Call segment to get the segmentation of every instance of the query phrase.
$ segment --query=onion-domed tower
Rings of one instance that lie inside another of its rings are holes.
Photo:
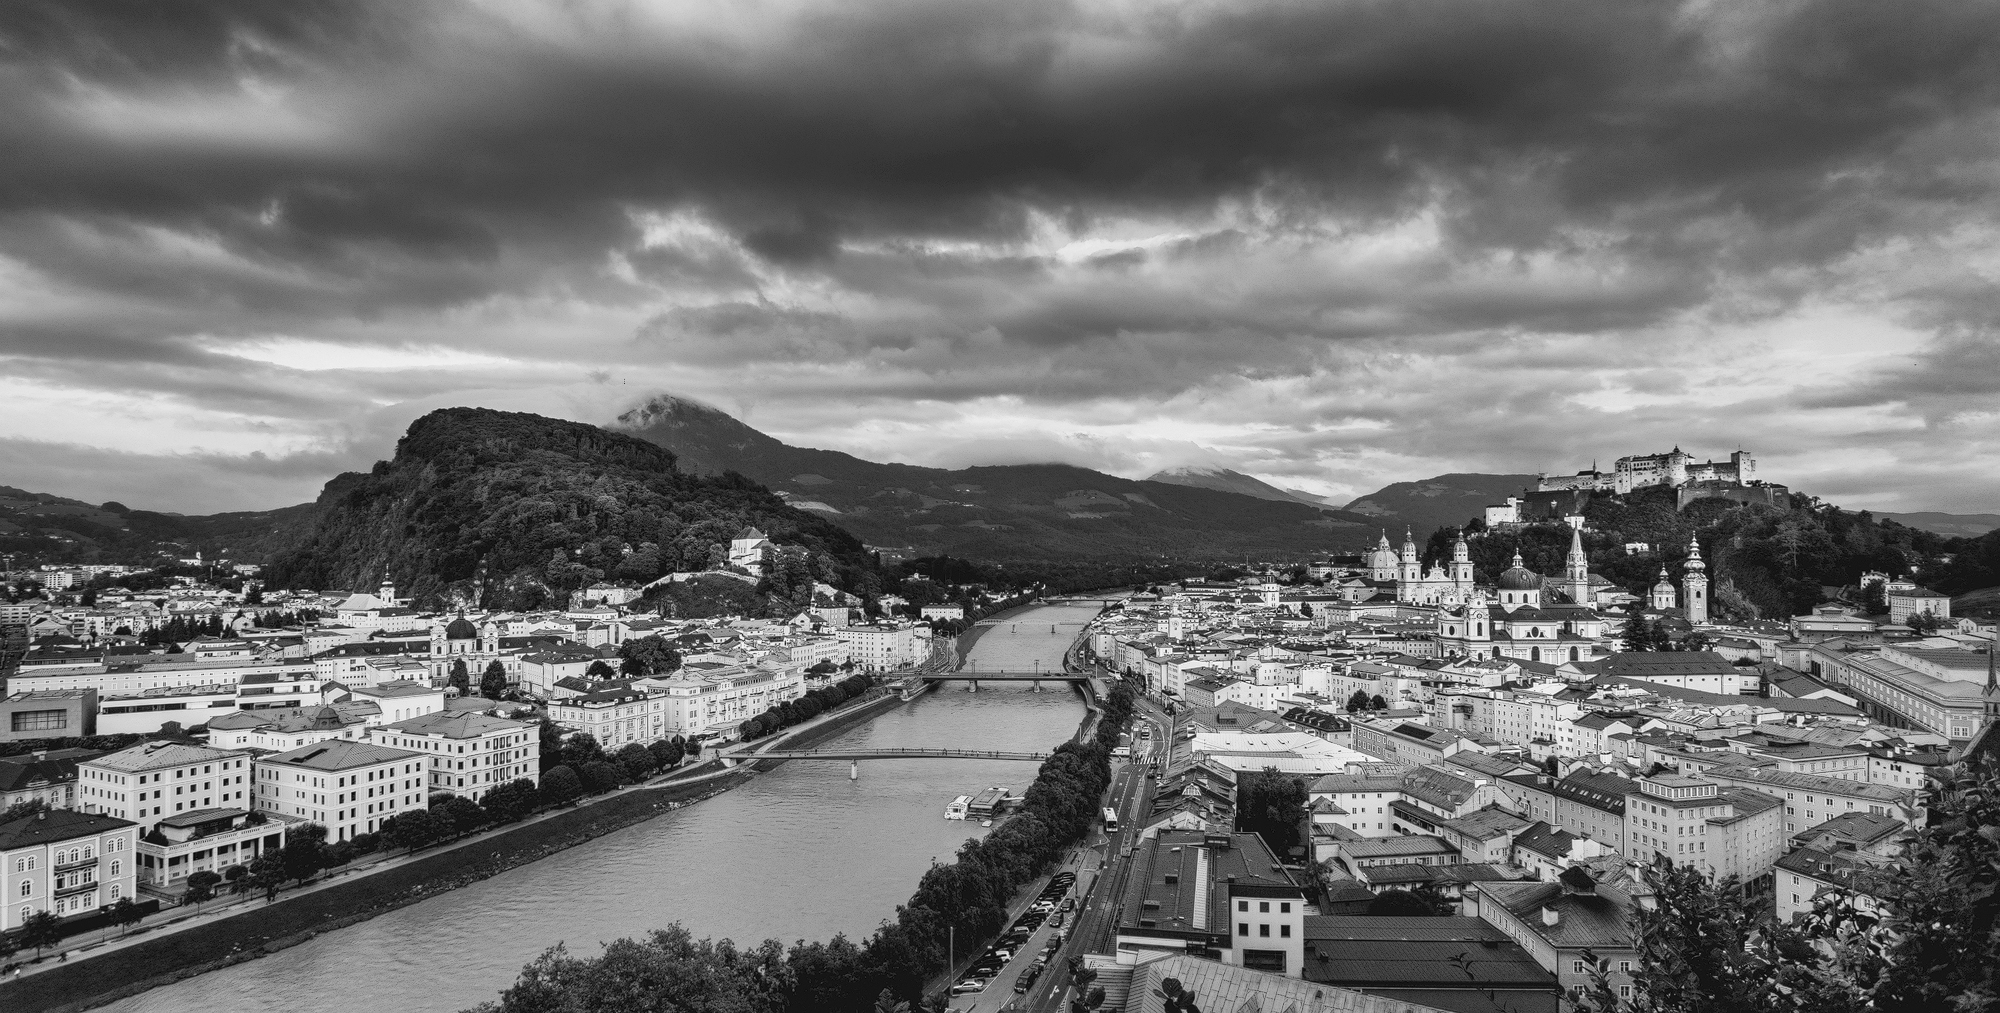
[[[1684,565],[1683,588],[1683,598],[1687,621],[1692,624],[1705,623],[1709,619],[1708,594],[1709,581],[1705,564],[1700,556],[1698,540],[1691,537],[1689,555]]]

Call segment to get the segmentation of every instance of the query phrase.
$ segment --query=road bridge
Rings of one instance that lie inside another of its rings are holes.
[[[881,748],[877,749],[830,749],[776,750],[742,755],[735,758],[744,761],[767,759],[806,760],[913,759],[961,759],[1006,760],[1037,762],[1048,759],[1052,754],[1045,752],[999,751],[938,748]]]

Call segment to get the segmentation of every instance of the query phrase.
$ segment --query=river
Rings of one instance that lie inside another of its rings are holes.
[[[574,953],[595,954],[603,942],[679,921],[696,935],[740,941],[823,939],[841,931],[858,940],[892,914],[933,860],[947,861],[966,838],[982,832],[976,823],[945,821],[941,811],[953,796],[993,785],[1025,790],[1036,768],[1025,761],[871,760],[851,782],[847,763],[794,761],[708,801],[599,838],[545,859],[258,959],[150,991],[103,1008],[118,1012],[450,1013],[495,997],[542,950],[561,941]],[[1046,751],[1073,734],[1084,709],[1068,685],[984,684],[978,692],[951,683],[821,744],[826,747],[947,747]],[[983,630],[967,657],[989,671],[1060,667],[1063,653],[1095,606],[1038,605]]]

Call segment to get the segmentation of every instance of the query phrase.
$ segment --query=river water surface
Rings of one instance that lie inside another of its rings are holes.
[[[847,763],[794,761],[710,800],[616,832],[550,857],[256,960],[153,990],[103,1008],[119,1012],[449,1013],[496,997],[525,963],[558,941],[577,954],[595,954],[604,942],[680,921],[695,935],[754,941],[865,937],[906,898],[932,860],[947,861],[964,839],[982,832],[976,823],[944,821],[941,810],[954,796],[994,785],[1025,790],[1036,765],[1014,761],[862,760],[860,779],[850,782]],[[1067,685],[983,684],[979,692],[949,684],[821,744],[825,747],[937,747],[1044,751],[1073,735],[1084,708]],[[988,671],[1060,667],[1062,654],[1096,607],[1047,604],[984,628],[967,660]]]

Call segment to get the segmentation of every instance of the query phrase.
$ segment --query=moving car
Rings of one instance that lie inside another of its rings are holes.
[[[1013,989],[1017,993],[1026,993],[1033,985],[1040,974],[1040,964],[1031,967],[1019,977]]]

